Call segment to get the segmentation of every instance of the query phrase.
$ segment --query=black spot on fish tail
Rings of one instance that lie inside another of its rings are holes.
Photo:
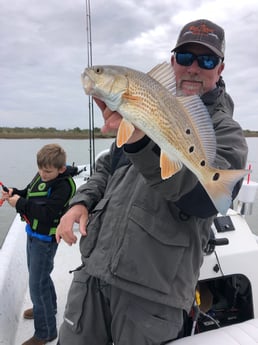
[[[214,174],[213,177],[213,181],[217,181],[220,177],[220,174],[218,172]]]

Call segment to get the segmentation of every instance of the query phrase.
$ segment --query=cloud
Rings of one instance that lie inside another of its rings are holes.
[[[0,112],[1,126],[27,126],[32,127],[41,126],[61,128],[88,127],[88,99],[82,90],[80,75],[87,63],[87,42],[85,2],[77,0],[52,1],[22,0],[15,2],[1,0],[0,43],[0,71],[1,75],[0,94]],[[186,22],[202,17],[213,20],[225,28],[226,36],[226,67],[223,73],[227,88],[235,102],[235,117],[245,129],[258,130],[258,123],[254,115],[258,105],[257,90],[257,81],[258,69],[256,60],[258,47],[254,40],[258,33],[257,17],[258,7],[256,0],[237,1],[233,3],[220,0],[208,0],[204,1],[188,0],[181,2],[173,0],[164,0],[161,4],[153,1],[119,0],[93,0],[91,6],[93,64],[117,64],[135,68],[146,72],[158,63],[170,59],[170,51],[175,43],[180,29]],[[99,127],[103,124],[99,111],[95,109],[95,125]]]

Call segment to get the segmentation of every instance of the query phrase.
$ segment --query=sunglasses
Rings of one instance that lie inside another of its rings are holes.
[[[176,61],[179,65],[186,66],[191,66],[194,61],[197,60],[198,66],[203,69],[210,70],[214,69],[219,63],[221,59],[221,58],[215,55],[208,55],[206,54],[196,55],[192,53],[188,52],[177,52],[175,53]]]

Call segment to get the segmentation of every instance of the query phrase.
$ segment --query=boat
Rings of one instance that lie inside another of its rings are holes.
[[[204,252],[204,259],[196,292],[196,300],[193,306],[193,310],[186,321],[186,337],[170,343],[174,345],[216,344],[220,337],[223,344],[230,345],[239,332],[239,340],[231,344],[240,344],[247,345],[252,335],[256,341],[249,344],[258,344],[258,277],[256,265],[258,261],[258,242],[257,237],[248,225],[245,216],[251,212],[258,184],[254,182],[244,181],[235,209],[229,209],[226,216],[219,215],[214,221],[211,231],[211,238]],[[28,277],[26,261],[26,238],[24,230],[24,223],[17,214],[12,224],[0,252],[1,269],[0,274],[0,345],[19,345],[33,335],[33,321],[23,319],[22,311],[31,306],[28,290]],[[80,265],[80,255],[78,243],[70,247],[62,240],[55,258],[55,268],[52,275],[56,287],[58,299],[58,308],[57,319],[58,327],[62,322],[67,294],[72,278],[71,271]],[[90,169],[89,165],[78,166],[79,173],[75,178],[77,187],[86,182],[90,175]],[[78,228],[74,227],[75,233],[79,239],[80,234]],[[106,154],[107,149],[96,156],[96,162],[100,155]],[[48,344],[56,344],[56,340]]]

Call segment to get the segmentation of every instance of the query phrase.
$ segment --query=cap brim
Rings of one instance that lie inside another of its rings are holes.
[[[223,59],[224,57],[224,56],[221,51],[216,48],[215,47],[208,44],[204,42],[199,41],[195,41],[191,40],[192,41],[184,42],[183,42],[175,46],[175,48],[171,50],[171,52],[175,52],[177,50],[181,47],[188,44],[194,43],[204,46],[208,48],[218,56]]]

